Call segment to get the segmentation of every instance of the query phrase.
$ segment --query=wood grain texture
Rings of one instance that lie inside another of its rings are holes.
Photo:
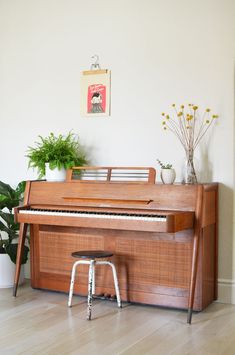
[[[33,246],[35,261],[32,266],[32,287],[68,292],[72,265],[75,259],[70,256],[72,252],[78,250],[109,250],[115,253],[114,261],[117,268],[122,299],[127,301],[181,308],[187,308],[188,296],[188,289],[191,273],[192,249],[192,230],[182,233],[165,235],[165,239],[160,233],[148,233],[89,229],[56,227],[52,226],[39,226],[39,232],[37,224],[34,228],[33,238],[34,242]],[[109,270],[100,267],[97,271],[96,279],[97,293],[105,293],[114,294],[112,276]],[[87,289],[88,270],[86,266],[80,266],[74,291],[79,294],[86,295]],[[194,309],[200,310],[204,308],[202,288],[202,272],[198,275]],[[204,289],[210,293],[210,303],[214,298],[210,289],[214,290],[214,284],[205,285]],[[202,257],[203,246],[200,251],[201,255],[199,270],[205,261]],[[209,277],[213,278],[213,271]],[[204,237],[201,244],[204,246]]]
[[[100,205],[103,200],[114,200],[113,206],[110,202],[110,207],[115,207],[118,200],[135,200],[154,201],[150,204],[142,206],[148,210],[156,209],[165,210],[194,211],[196,198],[197,189],[197,185],[182,185],[142,184],[118,183],[114,182],[97,184],[92,182],[77,183],[63,182],[65,183],[57,182],[36,181],[33,182],[30,190],[29,205],[48,205],[46,204],[61,206],[79,206],[84,204],[79,204],[74,198],[76,197],[87,200],[89,198],[97,200],[97,205]]]
[[[17,298],[13,298],[10,289],[1,289],[0,296],[0,317],[1,321],[0,344],[1,354],[28,355],[69,355],[99,355],[146,355],[181,355],[185,354],[196,355],[234,355],[235,341],[234,337],[235,329],[235,305],[212,303],[204,312],[194,313],[193,322],[190,327],[185,322],[185,311],[125,303],[120,311],[115,302],[100,300],[95,300],[93,306],[92,321],[86,321],[86,297],[74,296],[72,309],[67,307],[67,294],[32,289],[27,281],[22,287]]]
[[[30,206],[58,206],[58,208],[80,208],[87,204],[87,198],[92,202],[89,208],[122,209],[151,212],[164,211],[171,216],[173,210],[171,225],[173,229],[153,229],[151,222],[147,228],[141,221],[133,228],[127,223],[116,222],[112,221],[106,224],[90,220],[80,225],[66,217],[61,218],[55,217],[46,218],[36,217],[31,217],[31,252],[32,287],[68,292],[73,259],[71,253],[80,249],[104,249],[115,253],[114,261],[117,268],[122,298],[127,301],[180,308],[188,308],[189,284],[195,286],[195,295],[193,305],[193,310],[202,310],[216,298],[217,282],[216,274],[217,222],[217,184],[191,185],[179,185],[112,183],[64,183],[32,182],[28,202]],[[97,292],[114,294],[112,279],[110,272],[101,267],[97,272]],[[74,291],[84,296],[87,292],[87,280],[88,276],[86,267],[80,267]],[[200,240],[194,266],[194,278],[192,282],[192,258],[194,249],[193,242],[196,234]],[[198,201],[198,190],[202,191],[201,205]],[[127,208],[126,201],[131,201]],[[194,214],[197,218],[194,225]],[[135,201],[143,201],[137,205]],[[109,202],[103,206],[104,201]]]

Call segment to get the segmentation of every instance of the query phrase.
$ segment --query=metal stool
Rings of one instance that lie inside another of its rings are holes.
[[[103,258],[112,257],[113,253],[106,251],[92,250],[94,251],[81,251],[73,252],[71,255],[76,258],[87,259],[90,260],[79,260],[74,263],[72,268],[70,288],[69,294],[68,305],[70,308],[72,305],[72,300],[76,270],[76,267],[80,264],[89,264],[88,292],[88,297],[87,316],[87,320],[91,320],[92,297],[95,293],[95,265],[109,265],[112,269],[115,289],[118,306],[120,308],[122,307],[119,289],[117,275],[115,266],[112,262],[108,261],[96,261],[96,259]]]

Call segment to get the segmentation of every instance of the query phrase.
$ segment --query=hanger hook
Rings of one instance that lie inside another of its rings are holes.
[[[91,70],[96,69],[100,69],[99,58],[100,57],[96,54],[94,55],[90,58],[94,59],[94,61],[91,65]]]
[[[92,56],[92,59],[95,59],[94,65],[100,64],[99,63],[99,56],[95,54],[95,55]]]

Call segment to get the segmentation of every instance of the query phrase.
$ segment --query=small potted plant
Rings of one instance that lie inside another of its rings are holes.
[[[176,176],[175,169],[171,166],[173,165],[168,163],[166,164],[162,163],[159,159],[157,159],[159,166],[160,164],[161,170],[161,174],[160,172],[161,179],[164,185],[165,184],[173,184],[175,180]]]
[[[0,288],[8,287],[12,287],[14,280],[15,266],[17,250],[17,246],[16,239],[18,238],[19,228],[19,224],[14,222],[13,208],[19,205],[22,201],[25,188],[25,181],[20,182],[16,188],[16,190],[9,185],[1,181],[0,182],[0,248]],[[28,257],[29,247],[25,244],[24,247],[22,260],[22,264],[26,264]]]
[[[88,163],[84,153],[79,143],[79,140],[77,136],[71,132],[69,132],[66,137],[60,134],[56,137],[54,133],[50,133],[48,137],[43,137],[39,135],[39,142],[36,142],[36,147],[28,147],[27,153],[26,157],[30,160],[28,166],[33,168],[37,168],[38,172],[38,178],[40,179],[45,176],[47,181],[61,181],[65,180],[66,173],[66,169],[70,169],[74,166],[82,166]]]

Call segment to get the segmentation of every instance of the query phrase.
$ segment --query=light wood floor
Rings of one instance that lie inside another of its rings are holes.
[[[114,355],[112,354],[133,355],[151,354],[163,355],[167,354],[176,355],[196,354],[200,355],[235,354],[235,306],[215,303],[210,306],[204,311],[193,315],[193,321],[191,326],[186,323],[186,311],[172,310],[149,306],[125,304],[121,310],[117,308],[116,302],[95,300],[93,308],[93,318],[90,322],[86,320],[86,298],[80,297],[73,297],[74,305],[71,309],[67,307],[67,295],[65,294],[30,289],[29,282],[27,282],[19,288],[17,298],[12,298],[12,289],[0,289],[0,354],[81,354]]]

